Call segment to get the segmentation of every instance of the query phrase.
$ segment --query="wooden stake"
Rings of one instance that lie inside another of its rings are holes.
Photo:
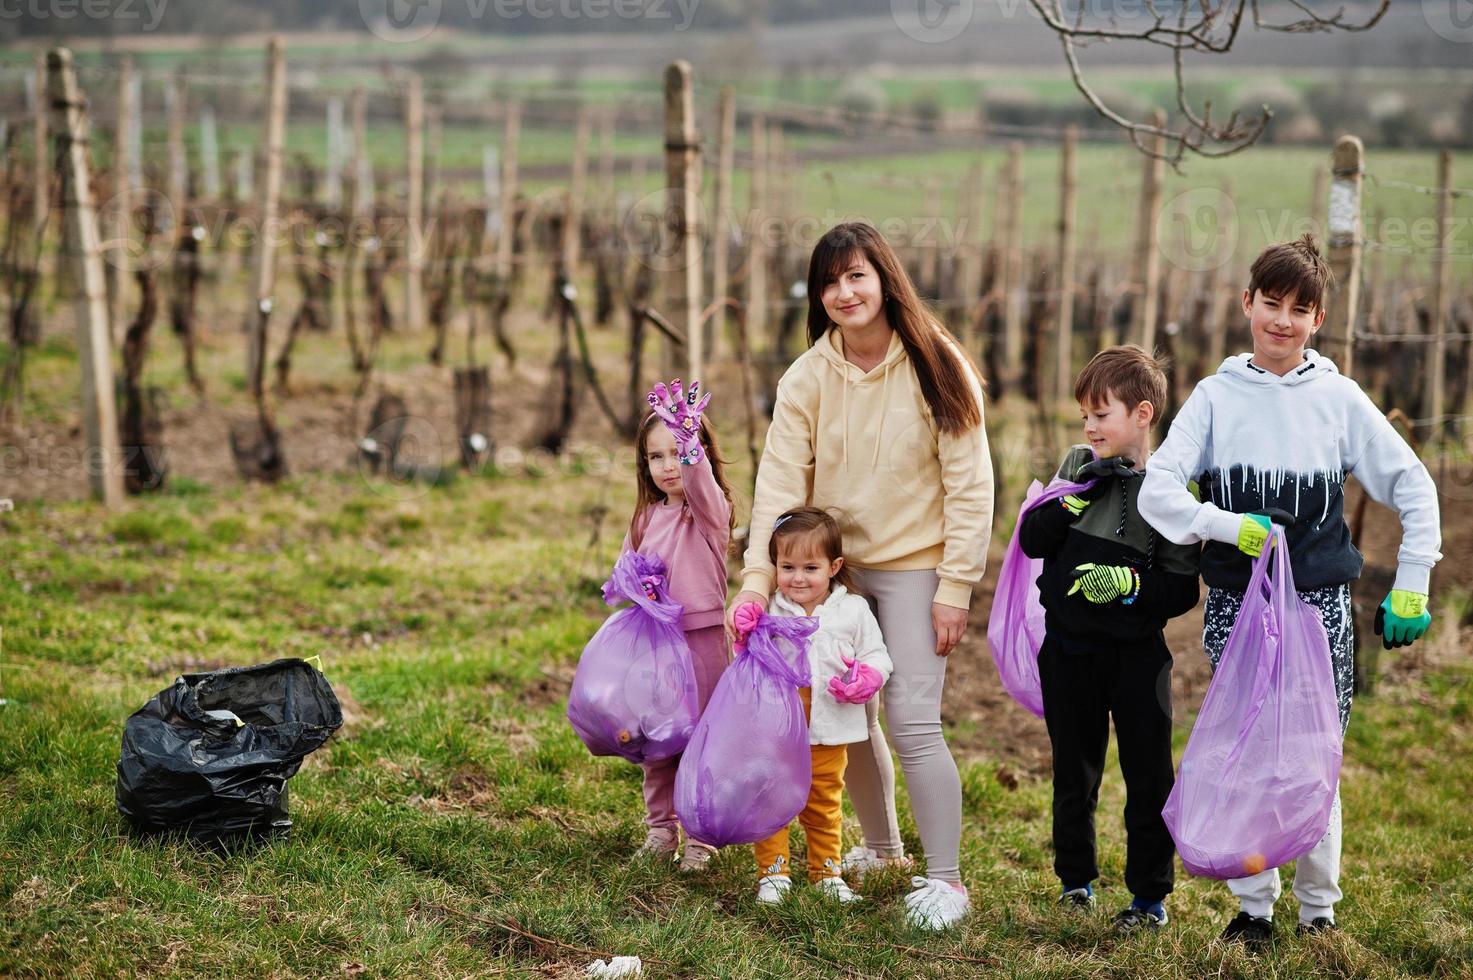
[[[1164,137],[1157,135],[1148,139],[1147,146],[1153,155],[1143,155],[1142,191],[1139,206],[1137,243],[1135,266],[1140,275],[1141,291],[1137,298],[1134,331],[1138,343],[1149,352],[1154,349],[1156,324],[1159,314],[1161,259],[1158,229],[1164,173]],[[1150,125],[1160,128],[1165,126],[1165,113],[1158,109],[1151,112]]]
[[[1072,339],[1075,268],[1076,152],[1078,133],[1077,126],[1070,124],[1065,128],[1061,150],[1061,177],[1059,230],[1057,331],[1055,409],[1067,404],[1072,393]]]
[[[599,188],[600,208],[607,209],[611,215],[615,209],[615,171],[614,136],[615,110],[611,108],[601,113],[599,117],[600,145]]]
[[[422,81],[418,75],[411,73],[407,80],[405,103],[405,115],[408,154],[407,165],[407,194],[406,207],[407,245],[405,257],[405,327],[411,333],[420,329],[423,317],[423,277],[424,245],[423,214],[424,188],[424,110]]]
[[[1361,187],[1364,170],[1364,146],[1358,137],[1347,135],[1336,141],[1332,161],[1332,180],[1328,205],[1328,258],[1334,280],[1326,299],[1327,312],[1323,326],[1326,337],[1343,344],[1340,372],[1348,377],[1353,376],[1354,360],[1354,333],[1359,304],[1361,255],[1362,249]]]
[[[983,219],[982,215],[983,185],[981,161],[974,161],[969,168],[965,183],[965,203],[959,210],[963,226],[958,229],[957,246],[959,265],[959,298],[955,331],[965,348],[972,349],[976,339],[973,311],[979,297],[981,282],[983,247]]]
[[[665,141],[668,203],[667,222],[675,247],[675,266],[670,280],[671,318],[684,330],[688,356],[687,379],[698,380],[703,373],[704,355],[701,324],[702,259],[698,224],[699,219],[700,156],[694,119],[692,71],[689,61],[677,60],[668,66],[665,73]],[[674,364],[674,347],[667,342],[667,364]]]
[[[576,115],[574,145],[569,186],[564,195],[564,213],[563,217],[561,258],[563,274],[571,283],[581,256],[581,227],[582,209],[586,181],[590,122],[586,108],[580,107]]]
[[[38,87],[38,108],[49,100],[60,149],[66,150],[59,158],[62,170],[65,254],[77,272],[79,300],[77,322],[82,388],[82,415],[86,449],[85,464],[92,494],[110,508],[121,505],[123,498],[122,461],[118,434],[105,279],[99,233],[90,177],[84,102],[76,82],[70,50],[56,47],[45,57],[49,84]]]
[[[500,222],[496,253],[496,274],[503,289],[509,289],[512,271],[516,217],[515,211],[518,175],[518,152],[521,106],[516,100],[507,103],[507,109],[501,154]]]
[[[268,45],[266,65],[266,87],[268,95],[268,111],[262,139],[263,173],[259,203],[252,308],[247,321],[252,325],[249,343],[247,376],[252,396],[260,404],[264,404],[264,372],[269,318],[274,306],[273,295],[275,277],[274,258],[276,239],[281,236],[277,215],[282,183],[287,99],[285,81],[284,45],[280,36],[273,36]]]
[[[1236,291],[1228,296],[1227,279],[1234,258],[1232,237],[1224,234],[1220,236],[1220,249],[1208,277],[1207,290],[1207,320],[1205,327],[1207,335],[1208,349],[1206,369],[1213,373],[1225,358],[1228,312],[1237,306]],[[1227,208],[1233,207],[1233,185],[1226,181],[1223,186],[1223,195],[1219,198],[1218,229],[1228,228],[1227,222],[1236,220],[1235,216],[1226,213]]]
[[[353,192],[350,206],[351,214],[356,219],[369,208],[372,197],[371,177],[367,162],[366,105],[366,92],[362,86],[353,88],[350,99],[350,107],[352,134],[352,158]]]
[[[1025,288],[1021,239],[1021,205],[1024,186],[1022,172],[1022,143],[1015,142],[1010,145],[1006,173],[1007,195],[1002,247],[1002,270],[999,299],[1003,306],[1004,330],[1004,366],[1005,380],[1008,385],[1015,384],[1021,375],[1024,342],[1023,331],[1023,292]]]
[[[167,173],[168,221],[165,231],[177,242],[180,236],[186,233],[187,225],[185,214],[187,207],[187,164],[183,137],[187,103],[186,87],[182,72],[174,74],[170,83],[167,128],[168,169]]]
[[[212,107],[204,106],[201,110],[199,123],[202,184],[203,197],[211,201],[217,201],[221,194],[221,176],[216,118]]]
[[[760,115],[754,115],[751,124],[752,168],[749,187],[750,196],[747,240],[748,250],[747,293],[745,322],[749,350],[766,350],[767,278],[765,215],[767,187],[766,144],[767,124]]]
[[[120,66],[118,92],[118,109],[115,141],[113,226],[111,230],[113,241],[111,269],[113,282],[111,316],[112,336],[115,342],[126,328],[132,280],[131,256],[132,180],[134,164],[131,160],[133,117],[137,110],[133,102],[133,61],[126,57]]]
[[[1447,329],[1451,297],[1452,203],[1452,155],[1445,149],[1440,152],[1438,162],[1438,196],[1437,213],[1438,245],[1433,257],[1435,272],[1431,305],[1433,342],[1428,365],[1428,384],[1430,395],[1431,430],[1427,437],[1427,442],[1435,442],[1444,430],[1443,417],[1445,413],[1445,380],[1447,349]]]
[[[716,209],[713,254],[712,301],[718,305],[710,321],[709,340],[709,355],[712,361],[720,361],[725,352],[728,311],[726,303],[728,288],[728,261],[736,115],[734,88],[728,85],[722,88],[720,94],[718,134],[718,160],[715,191]]]
[[[46,105],[48,86],[48,74],[46,56],[38,50],[34,62],[34,88],[36,95],[33,118],[34,130],[34,166],[33,225],[38,240],[36,244],[38,250],[42,248],[49,203],[51,183],[50,148],[48,133],[48,110]]]

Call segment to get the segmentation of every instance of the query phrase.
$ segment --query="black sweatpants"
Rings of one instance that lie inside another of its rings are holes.
[[[1049,633],[1038,656],[1045,716],[1053,754],[1053,833],[1056,872],[1065,888],[1081,887],[1098,877],[1094,815],[1106,757],[1110,717],[1114,718],[1120,764],[1128,795],[1124,813],[1127,836],[1126,884],[1134,897],[1148,901],[1160,900],[1173,890],[1175,847],[1160,813],[1175,782],[1171,751],[1170,674],[1173,659],[1161,635],[1117,646],[1104,642],[1081,650]]]

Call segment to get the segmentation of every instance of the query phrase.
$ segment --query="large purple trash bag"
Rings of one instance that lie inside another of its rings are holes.
[[[1030,486],[1020,509],[1013,536],[1007,548],[994,595],[988,623],[987,639],[1005,690],[1028,711],[1041,718],[1045,715],[1037,660],[1045,634],[1045,611],[1041,603],[1037,580],[1042,571],[1043,560],[1030,558],[1021,550],[1020,533],[1025,516],[1039,507],[1086,488],[1090,483],[1075,483],[1056,478],[1045,489],[1035,479]]]
[[[604,600],[612,606],[628,601],[635,604],[612,614],[589,641],[580,658],[570,690],[567,715],[576,733],[594,755],[617,755],[636,763],[664,760],[683,752],[699,715],[697,687],[690,652],[679,624],[683,606],[669,599],[665,564],[659,559],[628,551],[620,557],[603,589]]]
[[[1310,851],[1328,829],[1342,758],[1342,737],[1327,636],[1316,610],[1296,594],[1283,530],[1274,528],[1274,545],[1256,559],[1239,616],[1228,638],[1182,758],[1177,780],[1162,812],[1186,869],[1194,875],[1223,879],[1239,878],[1282,865]]]
[[[811,686],[806,640],[819,626],[813,617],[776,617],[763,615],[747,638],[745,647],[722,675],[680,761],[675,784],[675,810],[689,837],[717,847],[758,842],[787,826],[806,805],[811,781],[811,755],[808,742],[808,726],[797,688]]]

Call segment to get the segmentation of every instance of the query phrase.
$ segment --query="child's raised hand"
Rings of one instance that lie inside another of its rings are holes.
[[[736,633],[736,637],[734,645],[737,649],[743,648],[747,637],[757,624],[764,610],[760,604],[755,602],[747,602],[737,607],[733,614],[733,623]]]
[[[841,703],[860,704],[867,703],[883,685],[883,679],[879,672],[865,664],[856,662],[855,658],[841,657],[842,661],[849,670],[846,675],[831,677],[827,686],[831,696]]]
[[[662,382],[657,382],[647,397],[651,409],[664,423],[676,441],[680,460],[683,464],[691,465],[700,461],[705,456],[700,440],[701,417],[712,396],[708,394],[700,396],[700,381],[692,381],[688,392],[684,391],[680,379],[674,379],[668,387]]]

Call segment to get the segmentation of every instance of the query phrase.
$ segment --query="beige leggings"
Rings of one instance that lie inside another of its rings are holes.
[[[913,816],[922,842],[928,876],[952,882],[960,882],[961,785],[958,771],[942,733],[940,713],[946,658],[935,655],[936,637],[931,622],[931,608],[938,580],[935,570],[879,571],[850,567],[858,585],[870,598],[895,670],[882,691],[884,712],[906,780]],[[846,786],[863,831],[865,845],[884,857],[903,853],[895,802],[895,771],[875,700],[867,705],[870,741],[850,744]]]

